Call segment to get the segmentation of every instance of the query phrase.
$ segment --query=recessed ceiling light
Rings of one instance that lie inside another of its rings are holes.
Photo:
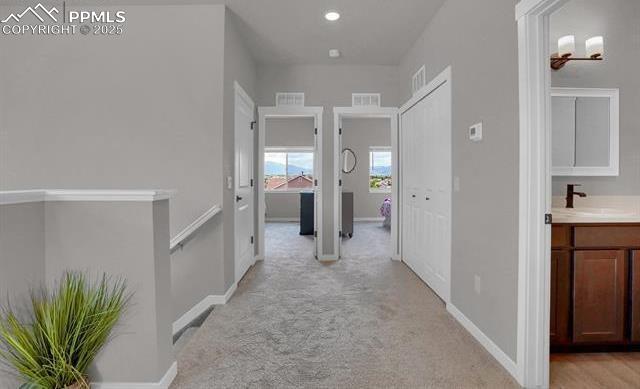
[[[340,18],[340,14],[338,12],[334,11],[327,11],[329,12],[325,13],[325,19],[329,21],[336,21]]]
[[[339,58],[341,54],[339,50],[337,49],[330,49],[329,52],[329,57],[332,58]]]

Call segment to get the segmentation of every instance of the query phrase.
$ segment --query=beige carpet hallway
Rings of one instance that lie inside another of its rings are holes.
[[[443,304],[403,263],[390,261],[386,254],[365,256],[361,249],[350,247],[359,254],[328,264],[319,263],[313,256],[297,250],[274,249],[271,256],[251,269],[241,282],[236,293],[227,305],[217,307],[178,355],[179,373],[171,388],[478,388],[512,388],[518,385],[479,344],[447,313]],[[290,243],[294,236],[281,231],[275,234]],[[361,239],[363,245],[367,245],[366,239]]]

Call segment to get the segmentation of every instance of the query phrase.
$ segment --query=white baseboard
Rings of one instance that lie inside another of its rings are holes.
[[[323,255],[318,257],[318,261],[324,262],[325,261],[335,261],[339,259],[337,255]]]
[[[173,336],[183,329],[190,323],[203,313],[215,305],[223,305],[227,303],[237,288],[237,284],[234,282],[224,295],[208,295],[189,310],[173,323]]]
[[[299,218],[295,217],[289,218],[277,218],[273,217],[271,218],[266,218],[265,221],[268,222],[299,222]]]
[[[490,354],[518,381],[518,375],[517,364],[506,354],[485,334],[469,319],[451,303],[446,304],[447,310]]]
[[[168,389],[175,378],[177,374],[177,362],[173,362],[173,363],[161,379],[160,381],[156,382],[119,383],[117,382],[103,382],[91,383],[91,388],[94,389]]]
[[[384,221],[384,217],[356,217],[355,219],[354,217],[354,222],[382,222]]]

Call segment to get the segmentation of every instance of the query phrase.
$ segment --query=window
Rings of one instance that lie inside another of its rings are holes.
[[[369,183],[369,192],[379,192],[390,193],[391,191],[392,180],[391,173],[392,166],[391,159],[391,147],[371,147],[369,152],[370,156]]]
[[[264,187],[266,192],[298,192],[301,190],[312,189],[314,181],[313,177],[314,155],[313,148],[299,147],[270,147],[265,149],[265,155],[264,174],[265,178]]]

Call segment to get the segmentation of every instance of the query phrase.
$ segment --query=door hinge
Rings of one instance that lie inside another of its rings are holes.
[[[342,135],[342,128],[339,128],[339,135]]]
[[[339,231],[338,233],[338,237],[342,237],[343,235],[342,231]]]
[[[313,235],[316,239],[318,235],[317,231],[314,230]]]
[[[250,239],[250,243],[253,244],[254,242],[254,236],[251,236]]]
[[[252,121],[250,124],[250,129],[253,130],[254,130],[255,124],[256,126],[256,121]]]
[[[250,179],[250,186],[253,187],[254,185],[254,180],[252,179]]]
[[[342,186],[342,179],[339,179],[339,186]]]
[[[316,179],[314,179],[314,186],[318,186],[318,180]]]
[[[552,214],[548,213],[546,214],[545,215],[545,224],[547,225],[551,225],[553,221]]]
[[[318,133],[318,129],[316,128],[314,128],[314,135],[317,135]]]

